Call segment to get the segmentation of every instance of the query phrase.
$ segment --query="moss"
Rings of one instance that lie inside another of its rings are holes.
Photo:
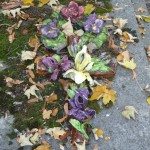
[[[16,132],[12,132],[6,135],[11,139],[13,139],[17,137],[17,133]]]

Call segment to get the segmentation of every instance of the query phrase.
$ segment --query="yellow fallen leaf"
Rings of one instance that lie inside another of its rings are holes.
[[[127,32],[123,32],[123,36],[119,39],[121,39],[121,41],[125,42],[129,42],[133,43],[135,39],[136,39],[138,38],[131,35],[131,34]]]
[[[150,97],[147,98],[147,102],[150,106]]]
[[[84,14],[88,15],[92,13],[94,11],[95,7],[93,4],[87,4],[84,9]]]
[[[93,135],[94,133],[95,140],[98,140],[100,138],[98,137],[103,138],[103,130],[102,130],[98,128],[94,128],[93,130],[92,128]]]
[[[43,6],[49,2],[49,0],[39,0],[39,2],[38,7],[42,7]]]
[[[103,102],[105,105],[109,103],[110,101],[114,103],[114,102],[116,98],[115,93],[116,95],[116,91],[113,90],[108,88],[106,85],[100,86],[101,85],[97,85],[93,90],[93,92],[92,96],[88,99],[92,101],[95,100],[97,100],[101,98],[103,98]]]
[[[43,145],[38,146],[36,149],[33,150],[51,150],[51,148],[49,144],[45,144]]]
[[[110,139],[109,135],[108,137],[107,135],[105,138],[105,141],[109,141]]]
[[[33,1],[35,0],[22,0],[23,2],[23,4],[27,5],[34,6],[34,5]]]
[[[39,40],[36,35],[35,36],[31,36],[29,39],[28,44],[29,46],[34,48],[38,45],[40,44]]]
[[[84,141],[81,145],[75,142],[74,142],[77,148],[77,150],[86,150],[86,148],[85,139]]]
[[[124,58],[123,61],[124,62],[118,62],[119,64],[128,69],[134,70],[136,67],[136,63],[135,63],[133,58],[130,60],[128,60]]]
[[[120,18],[117,18],[113,19],[113,21],[114,25],[121,29],[125,27],[124,26],[129,22],[127,21],[129,20]]]
[[[142,19],[146,22],[150,22],[150,16],[148,16],[142,15],[142,17],[141,15]]]
[[[45,119],[50,119],[50,115],[52,114],[52,110],[48,110],[44,109],[42,115],[44,120]]]
[[[130,118],[135,119],[135,114],[138,114],[137,109],[136,111],[135,107],[131,106],[125,106],[125,109],[122,113],[122,115],[126,118],[130,120]]]

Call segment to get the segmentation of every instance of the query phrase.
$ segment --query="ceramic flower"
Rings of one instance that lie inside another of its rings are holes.
[[[68,56],[67,55],[63,56],[63,57],[60,61],[59,59],[60,59],[58,55],[57,54],[58,58],[58,59],[57,59],[53,57],[44,57],[42,60],[42,62],[46,67],[48,71],[48,72],[52,73],[51,78],[52,80],[56,80],[60,71],[67,71],[71,66],[71,62],[72,61],[68,60]]]
[[[89,73],[90,70],[92,69],[93,63],[91,60],[91,56],[87,53],[87,47],[88,46],[84,45],[82,50],[78,52],[75,58],[75,69],[70,69],[66,71],[63,75],[64,78],[70,78],[75,81],[76,84],[80,84],[86,80],[88,80],[90,83],[91,86],[92,84],[93,86],[94,82]]]
[[[103,20],[102,19],[98,19],[96,14],[91,14],[88,18],[83,24],[83,26],[85,30],[86,31],[87,31],[98,34],[98,32],[99,34],[101,30],[103,25]]]
[[[91,116],[96,114],[95,110],[91,109],[86,109],[88,101],[88,97],[89,93],[87,89],[83,88],[78,88],[80,89],[77,89],[73,100],[69,100],[69,105],[70,103],[71,108],[68,113],[69,116],[72,116],[78,120],[82,121],[83,120],[84,120],[90,117]]]
[[[78,4],[73,1],[71,1],[68,6],[69,7],[63,7],[61,10],[62,15],[67,19],[70,18],[72,22],[72,23],[76,23],[78,20],[83,18],[84,12],[84,7],[82,6],[78,6]]]
[[[56,26],[57,22],[56,18],[55,20],[54,18],[53,21],[48,23],[47,25],[42,25],[40,30],[42,35],[43,35],[49,38],[56,38],[58,36],[59,30]]]

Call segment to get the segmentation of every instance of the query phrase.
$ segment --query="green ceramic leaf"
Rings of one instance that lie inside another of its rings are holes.
[[[53,20],[50,19],[47,19],[42,22],[43,25],[46,25]]]
[[[74,119],[70,119],[69,121],[73,127],[82,133],[87,140],[89,140],[89,137],[86,132],[84,128],[85,126],[85,124],[81,124],[78,120]]]

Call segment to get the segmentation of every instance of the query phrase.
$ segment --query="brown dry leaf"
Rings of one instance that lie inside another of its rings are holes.
[[[38,90],[40,90],[35,86],[37,85],[32,85],[30,88],[25,91],[24,96],[25,94],[28,98],[29,100],[30,98],[31,94],[32,95],[38,98],[38,97],[35,92]]]
[[[150,44],[146,49],[146,53],[148,58],[148,61],[150,61]]]
[[[120,30],[119,28],[115,30],[114,33],[115,34],[119,34],[121,37],[123,33],[121,29]]]
[[[15,32],[14,32],[8,36],[9,42],[12,43],[13,43],[13,42],[15,39]]]
[[[108,88],[106,85],[102,85],[101,87],[101,85],[97,85],[97,86],[93,88],[93,93],[91,97],[88,99],[92,101],[95,100],[100,100],[98,99],[103,98],[103,102],[105,105],[109,103],[110,101],[114,103],[114,102],[116,98],[116,91],[113,90]]]
[[[144,38],[146,37],[144,35],[146,34],[146,30],[144,26],[140,25],[138,25],[140,33],[143,39]]]
[[[68,114],[68,103],[65,103],[64,106],[64,110],[67,116]]]
[[[123,61],[124,58],[128,60],[130,59],[129,52],[127,49],[126,51],[125,51],[121,53],[117,56],[117,61]]]
[[[56,139],[61,139],[59,137],[65,134],[66,132],[59,127],[53,127],[55,128],[50,128],[45,132],[49,134]]]
[[[39,102],[39,99],[38,98],[35,98],[31,99],[26,102],[31,103]]]
[[[32,79],[35,78],[34,72],[31,70],[26,70],[26,74],[27,72]]]
[[[31,37],[30,36],[28,43],[29,46],[34,48],[38,45],[40,44],[38,37],[36,35]]]
[[[121,7],[119,8],[113,8],[113,11],[116,11],[124,9]]]
[[[93,150],[99,150],[98,144],[95,144]]]
[[[1,4],[1,6],[3,10],[7,10],[19,7],[21,4],[21,0],[10,0],[9,2],[5,2]]]
[[[101,19],[105,20],[106,21],[112,20],[112,18],[109,18],[109,14],[107,14],[104,16],[98,15],[98,18]]]
[[[41,145],[34,149],[35,150],[52,150],[49,144],[44,144],[46,145]]]
[[[138,38],[131,35],[131,34],[127,32],[123,32],[123,36],[119,39],[121,39],[121,41],[125,42],[129,42],[133,43],[135,39],[136,39]]]
[[[69,80],[67,80],[59,79],[58,81],[62,86],[65,91],[69,90],[68,89],[69,84]]]
[[[112,36],[109,36],[109,43],[108,47],[114,50],[113,51],[113,52],[118,54],[119,52],[119,47],[116,45],[115,44],[113,39]]]
[[[61,123],[67,118],[68,118],[68,115],[65,115],[63,118],[56,120],[56,122]]]
[[[136,111],[135,107],[131,106],[125,106],[125,109],[122,113],[122,115],[126,118],[130,120],[130,118],[135,119],[135,114],[138,114],[137,109]]]
[[[14,85],[18,85],[24,82],[25,81],[19,80],[15,80],[9,77],[5,76],[5,80],[7,84],[8,87],[12,87]]]
[[[46,97],[45,100],[47,103],[52,103],[58,99],[57,94],[53,93],[51,95]]]
[[[144,8],[141,7],[137,9],[137,11],[143,13],[143,12],[147,12],[148,11]]]
[[[32,64],[27,66],[26,68],[30,70],[34,69],[34,63],[32,63]]]
[[[37,83],[32,80],[32,78],[29,78],[29,82],[39,87],[44,90],[45,88],[45,87],[44,83],[46,82],[42,83],[37,82]]]
[[[51,116],[56,116],[58,112],[58,108],[56,108],[52,110]]]
[[[45,119],[50,119],[50,115],[52,114],[52,110],[48,110],[44,109],[42,115],[44,120]]]

